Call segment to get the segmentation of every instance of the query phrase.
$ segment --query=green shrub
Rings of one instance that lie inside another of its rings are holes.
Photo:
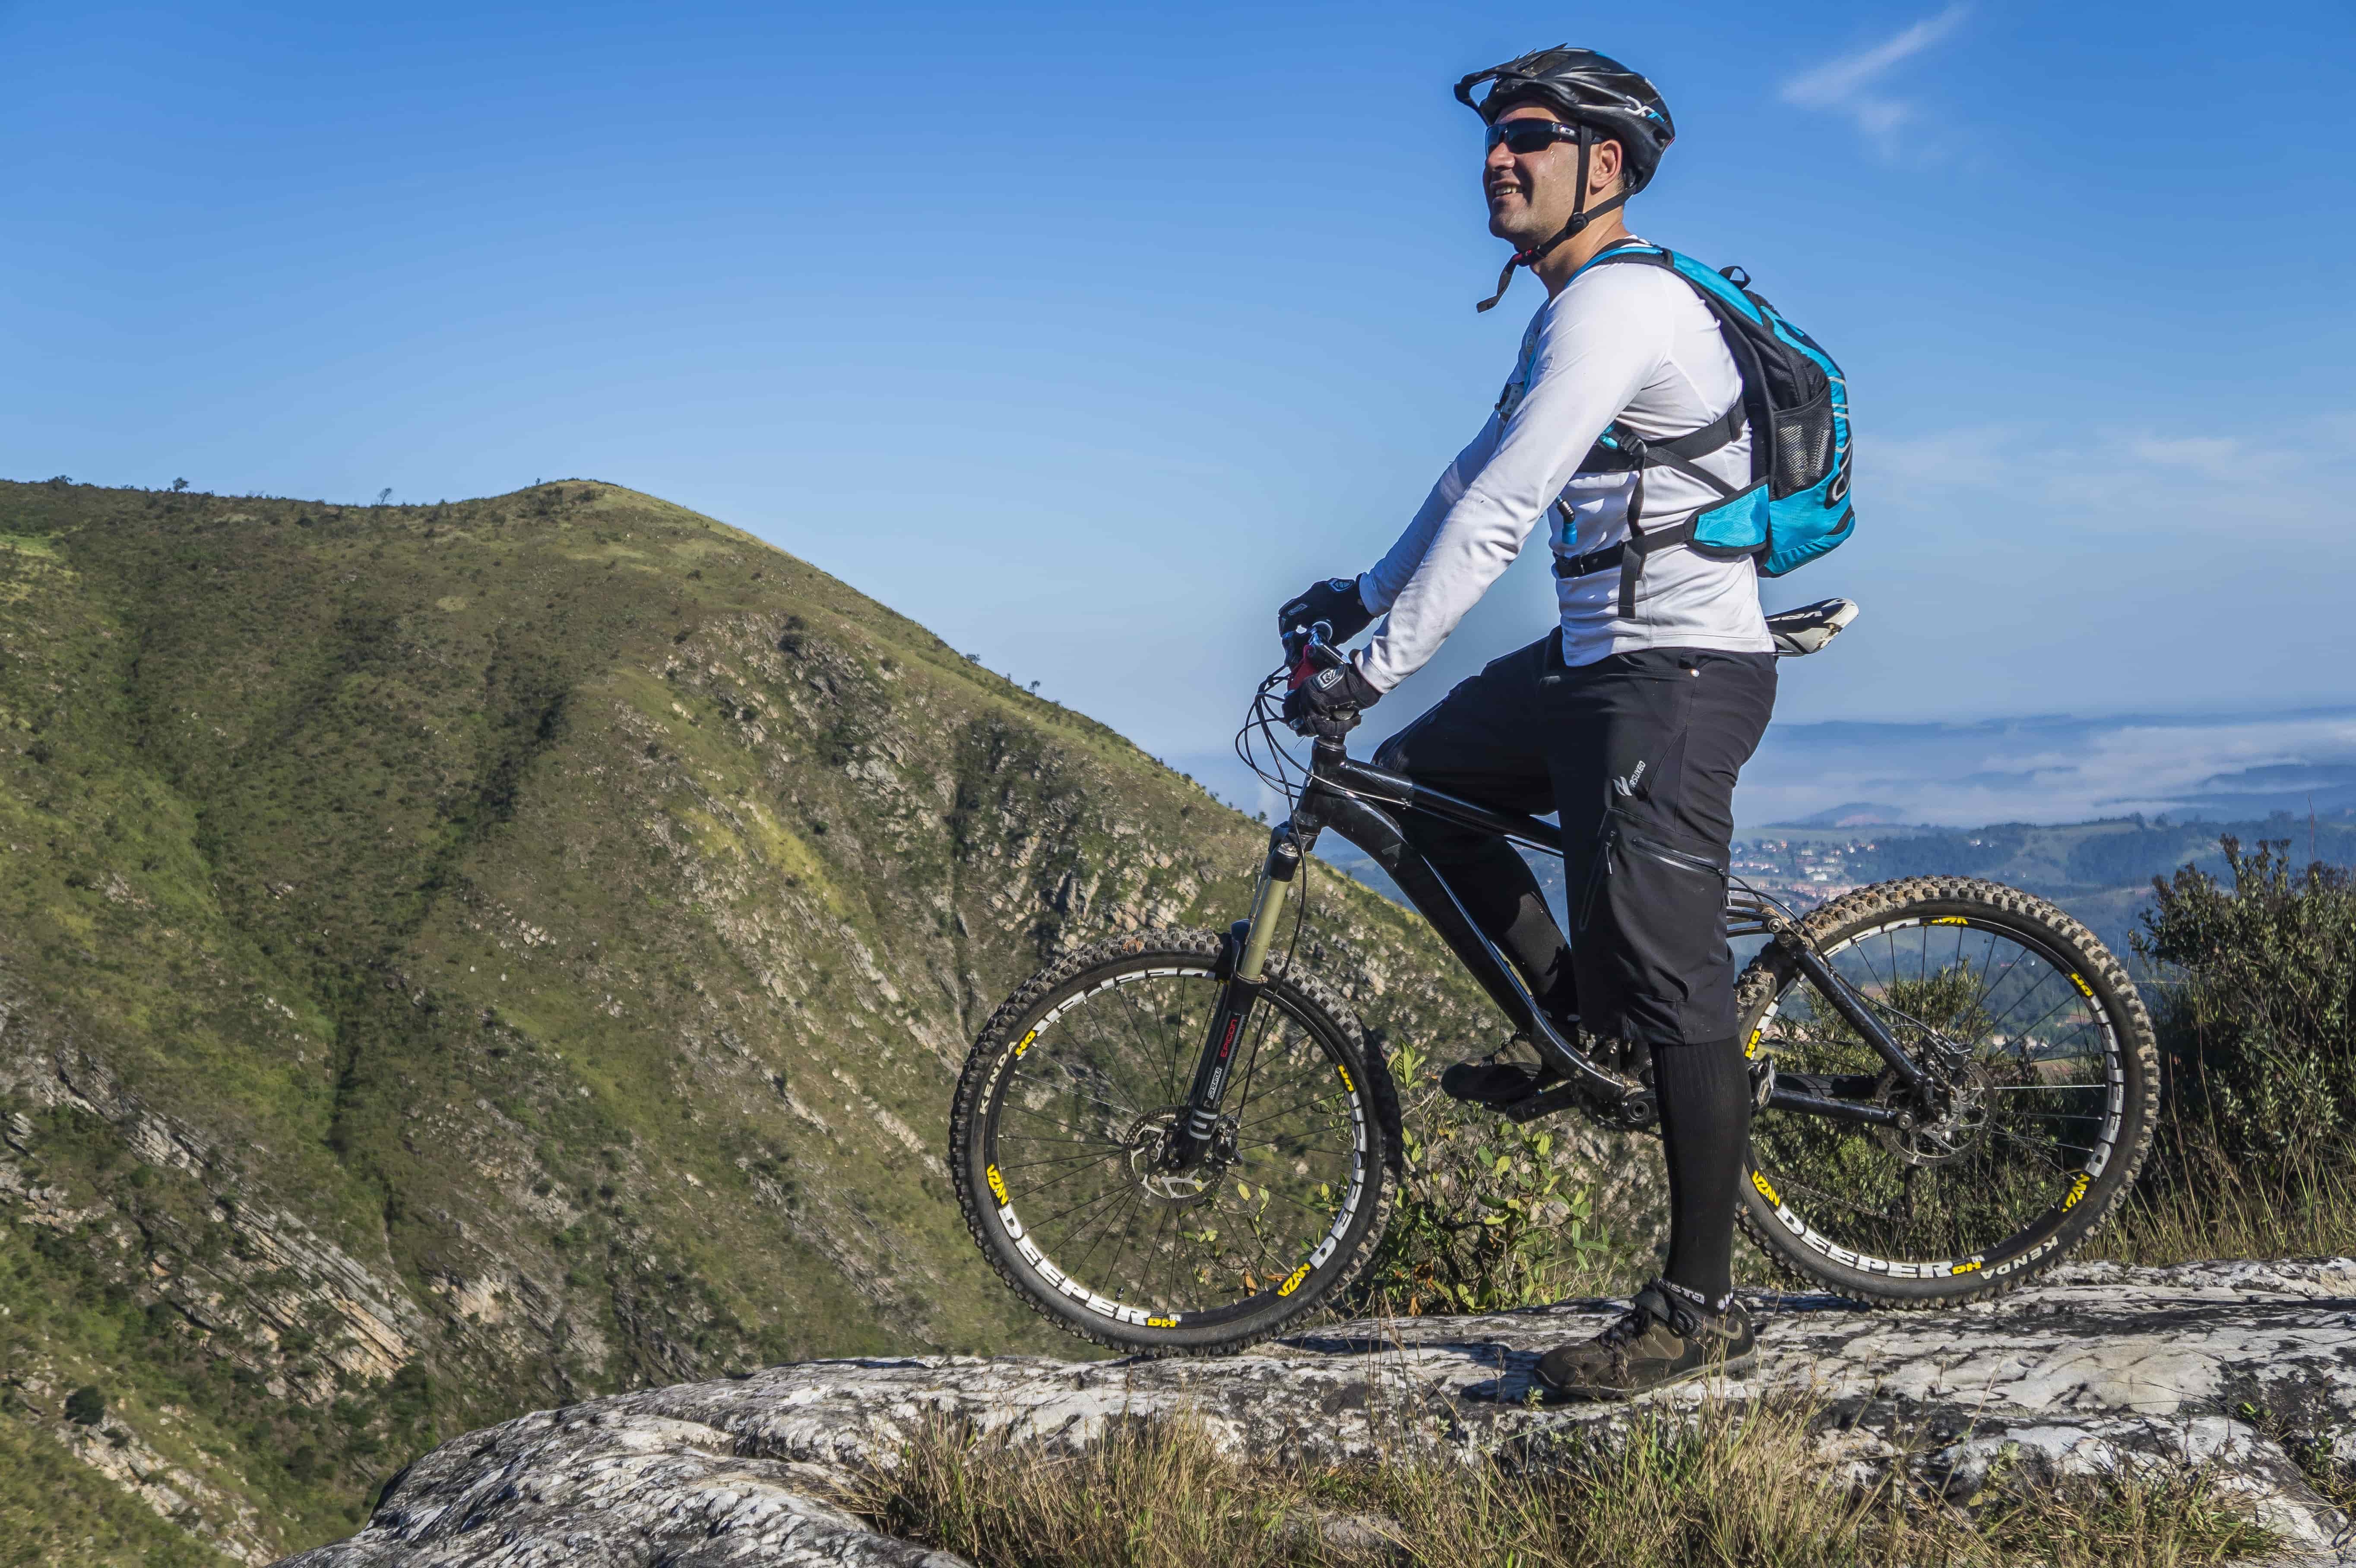
[[[2161,967],[2155,1022],[2170,1068],[2175,1143],[2211,1145],[2249,1174],[2278,1175],[2356,1126],[2356,880],[2348,870],[2318,863],[2294,874],[2282,843],[2261,842],[2252,854],[2229,836],[2221,841],[2233,887],[2190,865],[2155,883],[2157,902],[2132,940],[2137,955]],[[2162,1137],[2162,1174],[2169,1172],[2170,1138]]]
[[[84,1426],[96,1426],[104,1419],[106,1402],[101,1391],[94,1386],[85,1385],[72,1391],[66,1399],[64,1409],[69,1420]]]

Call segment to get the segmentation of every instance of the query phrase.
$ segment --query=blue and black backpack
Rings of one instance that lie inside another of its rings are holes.
[[[1579,466],[1581,472],[1633,472],[1637,477],[1628,507],[1630,537],[1624,545],[1556,562],[1555,574],[1567,579],[1620,567],[1619,614],[1633,616],[1638,580],[1645,556],[1682,543],[1716,555],[1751,555],[1763,576],[1782,576],[1839,546],[1855,528],[1849,497],[1852,443],[1845,380],[1839,367],[1816,343],[1749,288],[1749,275],[1737,266],[1717,271],[1665,248],[1632,241],[1601,252],[1586,264],[1635,263],[1663,266],[1690,285],[1712,313],[1740,374],[1743,395],[1728,415],[1696,432],[1650,442],[1614,421]],[[1676,524],[1651,530],[1641,528],[1644,471],[1666,466],[1705,484],[1725,498]],[[1735,440],[1746,423],[1752,433],[1751,484],[1734,488],[1692,461]]]

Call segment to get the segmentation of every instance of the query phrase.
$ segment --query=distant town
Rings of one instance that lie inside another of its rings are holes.
[[[1803,908],[1810,908],[1888,875],[1875,859],[1885,847],[1882,837],[1828,838],[1815,834],[1782,835],[1772,830],[1761,836],[1735,840],[1731,846],[1733,873],[1750,884]],[[1978,837],[1966,837],[1961,842],[1969,848],[1984,848],[1989,841]]]

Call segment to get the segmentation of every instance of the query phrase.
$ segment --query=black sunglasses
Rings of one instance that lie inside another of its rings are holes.
[[[1557,141],[1578,141],[1580,130],[1577,126],[1553,122],[1526,118],[1494,123],[1487,128],[1483,150],[1494,149],[1502,143],[1515,155],[1526,155],[1537,153]]]

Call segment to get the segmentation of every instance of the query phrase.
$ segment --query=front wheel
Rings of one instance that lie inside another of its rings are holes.
[[[1782,1265],[1842,1295],[1895,1307],[1938,1306],[1999,1293],[2053,1265],[2087,1237],[2126,1193],[2148,1150],[2158,1112],[2159,1059],[2147,1011],[2121,965],[2086,928],[2047,901],[1987,881],[1922,877],[1869,886],[1827,903],[1803,921],[1800,933],[1914,1063],[1936,1062],[1952,1087],[1934,1113],[1880,1126],[1784,1107],[1802,1096],[1913,1110],[1895,1073],[1816,989],[1780,943],[1765,948],[1740,980],[1737,1003],[1747,1051],[1786,1097],[1755,1115],[1742,1193],[1744,1228]]]
[[[1178,1123],[1224,983],[1215,973],[1222,940],[1208,931],[1153,931],[1108,940],[1074,953],[1028,980],[989,1020],[968,1059],[952,1114],[950,1168],[969,1227],[991,1266],[1040,1312],[1070,1332],[1124,1350],[1159,1355],[1230,1352],[1273,1335],[1357,1278],[1370,1259],[1388,1216],[1398,1161],[1398,1109],[1393,1083],[1346,1006],[1320,982],[1272,957],[1205,1158],[1185,1171],[1167,1170],[1161,1155]]]

